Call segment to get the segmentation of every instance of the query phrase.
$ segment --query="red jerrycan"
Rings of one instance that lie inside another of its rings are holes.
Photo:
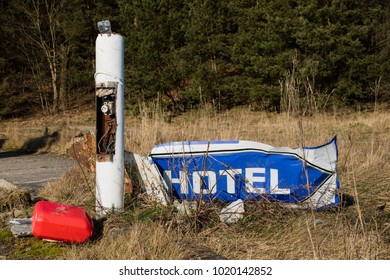
[[[32,218],[32,234],[38,238],[73,243],[81,243],[87,241],[91,236],[93,232],[93,224],[92,220],[86,211],[82,208],[75,206],[45,201],[39,201],[34,208]]]

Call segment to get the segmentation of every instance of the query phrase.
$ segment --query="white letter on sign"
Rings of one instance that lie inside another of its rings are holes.
[[[233,169],[229,170],[229,169],[227,170],[220,170],[220,175],[226,175],[227,181],[227,192],[230,194],[234,194],[235,192],[235,175],[240,174],[242,174],[242,169]]]
[[[271,169],[270,172],[271,172],[270,179],[270,193],[273,194],[290,194],[290,189],[282,189],[277,186],[279,186],[278,171],[277,169]]]
[[[245,170],[246,186],[246,190],[248,193],[252,193],[263,194],[266,192],[266,188],[262,188],[254,187],[254,183],[265,183],[265,172],[265,168],[246,168]],[[255,176],[255,174],[264,174],[263,176]]]
[[[172,172],[169,170],[165,170],[164,173],[164,179],[165,181],[172,190],[173,184],[180,184],[180,190],[181,194],[188,194],[188,179],[187,175],[185,171],[180,171],[179,178],[172,178]]]
[[[205,177],[208,177],[207,189],[203,188],[203,195],[204,194],[212,194],[216,193],[216,173],[212,171],[205,171],[207,172],[201,171],[197,171],[193,173],[193,189],[194,193],[200,194],[201,192],[202,187],[206,184],[201,184],[201,180],[204,180]]]

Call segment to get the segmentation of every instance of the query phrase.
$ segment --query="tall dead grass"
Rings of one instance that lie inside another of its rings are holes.
[[[332,139],[336,134],[339,151],[338,174],[343,196],[355,202],[335,209],[312,213],[288,209],[268,203],[247,204],[244,219],[233,225],[227,225],[220,222],[214,212],[200,206],[198,214],[185,218],[176,215],[172,209],[166,209],[164,213],[149,211],[143,212],[143,219],[128,219],[128,215],[155,205],[146,205],[137,197],[130,197],[124,215],[118,216],[119,222],[106,221],[104,226],[117,229],[115,234],[104,232],[95,239],[83,245],[70,247],[62,257],[69,259],[179,259],[186,258],[182,240],[208,248],[215,253],[230,259],[390,259],[390,114],[386,111],[348,113],[344,111],[336,111],[332,114],[319,114],[303,117],[296,117],[286,114],[255,112],[249,108],[238,108],[221,113],[210,107],[184,114],[171,119],[162,110],[143,106],[138,117],[127,116],[125,128],[125,149],[145,156],[155,144],[174,141],[233,139],[257,141],[276,146],[296,147],[321,145]],[[42,195],[62,202],[89,205],[95,203],[90,185],[94,186],[93,174],[86,178],[84,172],[72,171],[70,177],[48,187]]]
[[[105,236],[95,244],[91,244],[80,250],[72,250],[66,258],[93,258],[114,259],[118,258],[141,259],[182,259],[185,249],[178,240],[184,238],[189,242],[206,247],[217,254],[230,259],[389,259],[390,229],[390,164],[390,113],[384,112],[347,114],[343,111],[332,114],[317,114],[312,116],[295,118],[285,114],[254,112],[249,108],[241,108],[222,113],[218,113],[210,107],[197,111],[190,112],[167,121],[164,112],[144,107],[137,118],[127,117],[125,133],[126,150],[146,155],[155,144],[172,141],[234,139],[258,141],[272,145],[293,147],[321,145],[330,140],[337,134],[339,150],[338,174],[343,195],[352,198],[356,203],[347,207],[312,213],[287,209],[278,205],[263,203],[247,205],[244,219],[233,225],[225,225],[215,218],[215,213],[200,208],[201,213],[183,220],[174,215],[168,216],[167,223],[138,221],[131,223],[129,228],[114,239]]]

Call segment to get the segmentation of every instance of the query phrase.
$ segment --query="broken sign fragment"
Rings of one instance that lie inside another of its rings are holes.
[[[132,182],[142,187],[148,196],[150,198],[156,202],[163,205],[167,205],[171,203],[171,199],[168,193],[168,189],[155,164],[151,161],[150,161],[145,157],[132,153],[125,151],[125,159],[124,157],[125,167],[127,172],[131,178]]]
[[[164,179],[171,193],[178,199],[193,200],[200,198],[205,201],[210,201],[216,199],[233,202],[240,199],[256,201],[266,199],[272,202],[280,202],[287,203],[293,206],[308,208],[313,207],[317,209],[338,204],[338,194],[339,184],[336,171],[337,155],[336,137],[328,143],[319,147],[294,149],[283,147],[275,147],[253,141],[208,141],[176,142],[161,144],[154,147],[149,156],[150,160],[156,165],[161,175]]]
[[[243,218],[243,214],[245,211],[244,206],[244,202],[240,199],[237,200],[232,202],[221,210],[221,214],[219,216],[221,222],[228,223],[234,223]]]
[[[15,237],[27,237],[32,236],[32,219],[30,218],[14,218],[9,222],[10,224],[11,231]]]

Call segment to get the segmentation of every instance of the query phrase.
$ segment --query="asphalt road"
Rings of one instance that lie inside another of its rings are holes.
[[[65,172],[72,168],[76,164],[73,160],[66,157],[50,154],[25,154],[18,152],[12,152],[0,151],[0,178],[19,186],[28,188],[34,193],[41,187],[52,181],[58,180]]]

